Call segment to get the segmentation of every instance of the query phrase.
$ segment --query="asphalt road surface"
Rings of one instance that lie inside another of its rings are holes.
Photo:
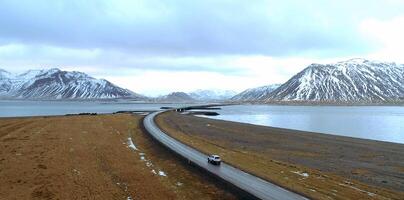
[[[174,151],[188,160],[204,169],[248,193],[260,199],[281,200],[285,200],[308,199],[304,197],[271,183],[235,168],[223,162],[220,166],[212,165],[207,162],[207,155],[204,154],[178,141],[164,133],[163,131],[158,128],[154,121],[155,116],[163,111],[152,113],[145,117],[143,122],[146,129],[152,136],[168,148]]]

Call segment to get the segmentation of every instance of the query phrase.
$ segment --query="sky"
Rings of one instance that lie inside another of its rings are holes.
[[[404,45],[404,0],[342,0],[338,1],[330,0],[284,1],[260,0],[247,1],[243,0],[169,0],[86,0],[0,0],[0,68],[15,73],[20,73],[29,69],[44,69],[57,67],[63,70],[81,71],[98,78],[104,78],[120,86],[145,95],[155,96],[175,91],[192,91],[198,89],[219,89],[241,91],[248,88],[277,83],[282,83],[312,63],[330,63],[359,57],[374,60],[404,63],[403,49]]]

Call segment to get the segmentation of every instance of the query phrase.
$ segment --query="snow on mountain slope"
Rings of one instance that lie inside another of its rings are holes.
[[[227,90],[203,90],[199,89],[201,90],[196,90],[192,92],[188,93],[188,95],[192,97],[194,99],[200,101],[217,101],[230,99],[232,96],[236,95],[236,93],[235,91]]]
[[[6,94],[11,88],[12,83],[11,82],[12,74],[4,70],[0,69],[0,97]]]
[[[281,84],[273,84],[269,85],[255,88],[252,88],[245,90],[242,92],[236,95],[231,98],[232,101],[261,101],[267,98],[268,95],[273,91],[278,88]]]
[[[69,72],[54,68],[55,69],[43,70],[30,70],[24,73],[17,75],[13,75],[3,70],[0,73],[0,93],[2,97],[22,99],[98,99],[119,98],[128,97],[141,99],[145,97],[132,92],[129,90],[121,88],[103,79],[96,79],[81,72]],[[9,76],[3,76],[6,72]]]
[[[352,59],[347,61],[324,65],[320,64],[312,64],[289,80],[267,96],[265,98],[266,101],[292,101],[304,101],[347,102],[374,102],[393,101],[404,98],[404,65],[393,63],[380,62],[361,59]]]
[[[12,76],[12,74],[2,69],[0,69],[0,80],[7,79],[7,78],[11,78]]]

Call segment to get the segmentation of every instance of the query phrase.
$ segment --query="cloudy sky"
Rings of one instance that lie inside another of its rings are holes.
[[[404,45],[404,0],[369,0],[363,1],[339,0],[276,1],[216,0],[172,0],[168,1],[156,0],[85,0],[0,0],[0,67],[14,73],[19,73],[28,69],[38,69],[56,67],[65,70],[83,71],[97,78],[105,78],[121,86],[143,94],[154,96],[172,91],[191,91],[197,89],[211,89],[216,88],[240,91],[247,88],[283,82],[311,63],[329,63],[357,57],[385,61],[404,63],[403,49]]]

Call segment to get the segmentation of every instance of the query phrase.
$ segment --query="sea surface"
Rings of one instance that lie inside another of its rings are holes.
[[[404,143],[404,107],[394,106],[296,106],[274,105],[236,105],[232,106],[223,106],[221,110],[214,110],[221,115],[215,116],[205,116],[210,118],[268,126],[316,132],[353,137],[385,141],[399,143]]]
[[[160,108],[164,106],[171,107],[176,107],[189,105],[191,104],[180,104],[146,103],[142,103],[130,101],[21,101],[11,100],[13,101],[0,100],[0,117],[8,117],[31,116],[63,115],[67,114],[90,113],[111,113],[119,111],[149,111],[160,110]]]
[[[274,105],[235,105],[231,106],[223,106],[221,110],[214,110],[221,115],[215,116],[204,116],[210,118],[268,126],[308,131],[353,137],[385,141],[399,143],[404,143],[404,107],[394,106],[296,106]],[[14,101],[0,100],[0,117],[36,116],[59,115],[85,113],[110,113],[124,110],[137,111],[147,111],[160,110],[162,106],[171,107],[179,107],[191,105],[191,104],[148,103],[142,103],[122,100],[120,101]]]

